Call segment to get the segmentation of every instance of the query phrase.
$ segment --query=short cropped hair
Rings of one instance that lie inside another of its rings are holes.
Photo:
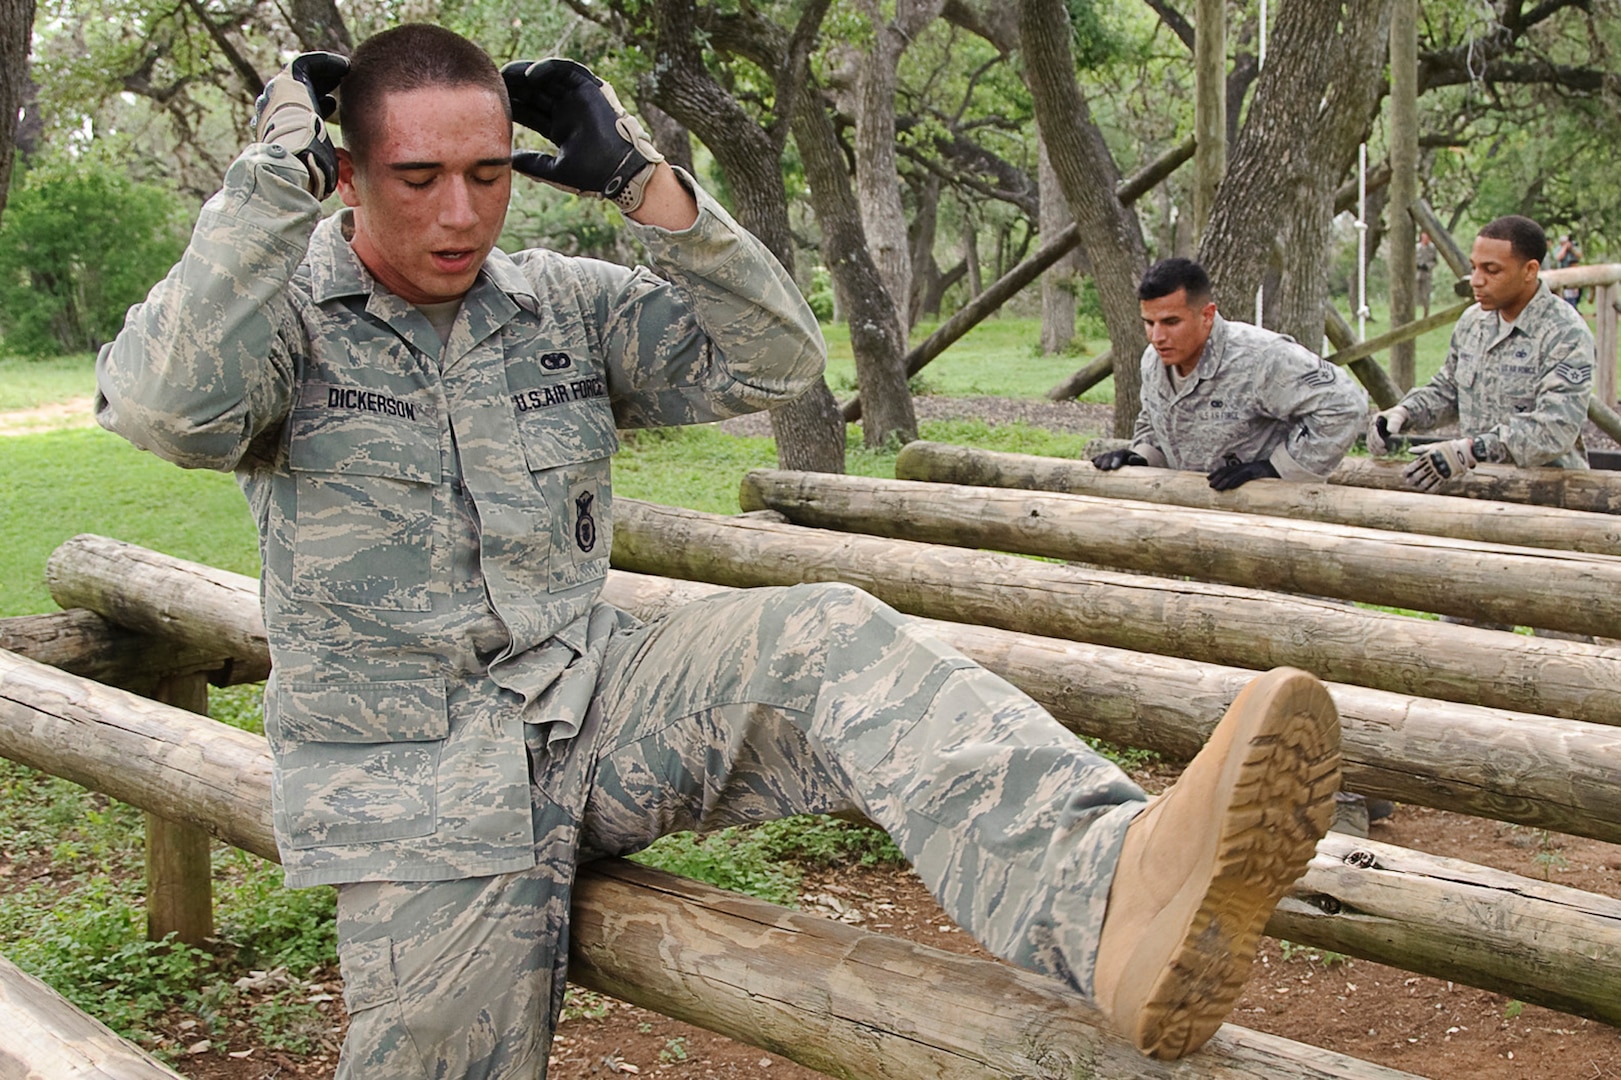
[[[1535,260],[1540,264],[1546,259],[1548,245],[1545,232],[1534,220],[1518,215],[1507,215],[1493,220],[1479,230],[1478,236],[1482,238],[1509,241],[1514,254],[1525,261]]]
[[[1151,265],[1143,275],[1137,290],[1138,300],[1145,301],[1159,299],[1173,294],[1179,290],[1185,290],[1190,307],[1201,307],[1212,299],[1212,287],[1208,272],[1197,262],[1188,258],[1175,257],[1159,261]]]
[[[480,47],[453,31],[429,24],[407,23],[378,33],[359,44],[350,60],[350,68],[338,88],[339,111],[337,120],[343,134],[344,147],[358,160],[363,160],[374,143],[385,95],[431,87],[472,86],[487,89],[498,97],[510,122],[511,108],[506,87],[492,59]]]

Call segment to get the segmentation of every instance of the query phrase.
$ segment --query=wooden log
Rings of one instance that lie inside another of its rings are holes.
[[[1378,859],[1347,862],[1337,838],[1329,837],[1318,851],[1338,864],[1328,873],[1315,861],[1292,894],[1321,913],[1337,912],[1348,919],[1277,915],[1268,930],[1299,942],[1448,979],[1456,957],[1471,957],[1478,986],[1533,1003],[1556,1000],[1567,1010],[1613,1023],[1621,1018],[1621,902],[1506,875],[1494,879],[1502,895],[1524,897],[1514,920],[1502,919],[1490,893],[1446,889],[1458,866],[1414,852],[1403,853],[1397,874],[1429,877],[1422,901],[1406,895],[1388,874],[1362,877],[1339,869],[1382,869]],[[269,751],[263,738],[0,652],[0,754],[68,777],[150,810],[187,820],[208,820],[212,833],[271,859],[277,856],[270,838]],[[642,955],[621,955],[596,927],[627,931],[622,919],[635,918],[651,933],[683,925],[682,914],[650,886],[612,895],[591,892],[612,864],[583,867],[573,909],[573,947],[586,964],[575,975],[580,984],[653,1007],[675,1009],[685,1000],[702,1017],[715,1017],[716,1030],[749,1039],[753,1032],[729,1019],[760,1004],[768,973],[798,970],[800,955],[746,933],[689,953],[686,941],[667,934],[652,971]],[[769,1004],[805,1013],[798,1021],[824,1031],[844,1025],[826,1044],[873,1039],[867,1022],[885,1020],[883,1031],[919,1038],[909,1019],[942,1009],[962,1024],[997,1011],[979,988],[995,985],[1000,964],[961,969],[949,979],[925,978],[922,963],[909,966],[917,985],[898,980],[877,1012],[853,1023],[837,1010],[842,1003],[792,990]],[[844,956],[847,944],[810,916],[804,918],[802,952]],[[712,979],[697,963],[704,954],[758,975],[750,980]],[[222,737],[245,753],[179,759],[174,746],[215,746]],[[1217,1068],[1242,1046],[1219,1042],[1195,1067]],[[852,1073],[870,1073],[871,1058],[844,1062]],[[760,903],[758,919],[769,924],[782,915]],[[668,977],[676,991],[637,989]],[[724,903],[749,908],[760,902],[727,896]],[[661,888],[680,890],[676,879],[657,874]],[[102,745],[117,747],[117,762],[110,762]],[[783,1049],[775,1040],[760,1039],[768,1049]],[[1338,928],[1355,921],[1355,935]],[[993,1039],[989,1026],[976,1039]]]
[[[1613,781],[1621,755],[1621,731],[1614,727],[1510,712],[1334,683],[1328,684],[1341,717],[1345,787],[1362,793],[1614,842],[1621,841],[1621,791]],[[1256,673],[1252,671],[958,623],[920,619],[936,637],[1025,691],[1070,730],[1119,745],[1152,750],[1173,761],[1187,761],[1202,747],[1216,721]],[[610,571],[603,598],[640,617],[649,619],[698,596],[727,591],[725,587]]]
[[[181,943],[201,948],[213,934],[213,912],[211,838],[204,830],[149,812],[145,814],[147,939],[162,942],[171,933]],[[161,679],[151,696],[158,701],[205,716],[208,711],[208,684],[204,675],[190,674]]]
[[[1205,1076],[1260,1080],[1267,1077],[1388,1077],[1397,1075],[1352,1059],[1227,1026],[1194,1063],[1160,1065],[1137,1056],[1123,1040],[1099,1027],[1096,1012],[1053,980],[888,939],[611,860],[581,869],[570,923],[575,982],[675,1015],[842,1075],[872,1075],[879,1060],[891,1075],[1029,1077],[1033,1063],[1079,1053],[1112,1061],[1144,1077]],[[270,836],[269,751],[263,738],[0,652],[0,753],[135,803],[192,820],[212,817],[213,832],[268,858],[277,858]],[[246,751],[238,760],[177,761],[175,745],[212,746],[223,734]],[[951,1017],[950,1032],[921,1031],[919,1022],[935,1016]],[[760,930],[785,921],[795,932],[767,937]],[[649,934],[659,939],[651,967],[642,948]],[[98,747],[101,742],[118,747],[123,757],[114,764]],[[851,951],[886,955],[884,963],[865,962]],[[748,973],[748,979],[715,978],[716,970]],[[928,1066],[942,1061],[961,1067],[942,1071]]]
[[[1455,539],[1090,496],[776,470],[753,470],[743,479],[740,499],[745,510],[774,508],[796,524],[879,536],[1072,560],[1120,569],[1393,606],[1487,622],[1542,627],[1574,633],[1621,637],[1621,559],[1610,556],[1459,541]],[[1292,487],[1279,480],[1260,480],[1245,486]]]
[[[1198,1077],[1255,1080],[1328,1076],[1393,1077],[1385,1068],[1225,1024],[1202,1052],[1177,1064],[1150,1061],[1099,1028],[1103,1021],[1093,1007],[1051,979],[761,903],[625,862],[611,861],[586,878],[576,891],[570,977],[614,996],[774,1051],[833,1076],[988,1078],[995,1077]]]
[[[181,1075],[77,1008],[43,982],[0,957],[0,1063],[0,1076],[15,1080],[182,1080]]]
[[[1621,474],[1599,470],[1571,470],[1547,468],[1521,468],[1509,465],[1483,464],[1469,471],[1465,476],[1445,483],[1433,494],[1546,506],[1597,513],[1621,514]],[[1395,491],[1412,491],[1401,477],[1407,463],[1397,460],[1347,457],[1328,478],[1331,484]]]
[[[1409,205],[1409,213],[1420,228],[1428,233],[1440,256],[1457,278],[1464,279],[1469,278],[1471,271],[1469,257],[1459,246],[1426,200],[1420,197],[1411,201]]]
[[[1353,789],[1390,798],[1603,839],[1621,839],[1621,793],[1612,782],[1618,735],[1610,728],[1334,684],[1333,691],[1344,721],[1348,781]],[[1254,673],[1246,670],[953,623],[931,623],[941,638],[1025,690],[1076,732],[1155,751],[1171,759],[1189,759],[1203,743],[1211,725]],[[725,587],[610,571],[604,598],[645,618]],[[241,618],[251,618],[258,598],[246,589],[210,602],[210,610],[237,609]],[[161,557],[149,552],[141,560],[155,576]],[[1494,747],[1490,756],[1478,753],[1480,744]]]
[[[1588,419],[1613,440],[1621,441],[1621,414],[1602,401],[1599,395],[1595,394],[1588,402]]]
[[[1261,670],[1284,664],[1304,668],[1327,680],[1491,707],[1621,724],[1615,687],[1621,684],[1621,651],[1583,643],[1531,637],[1353,608],[1337,603],[1232,587],[1049,564],[1014,556],[816,530],[753,519],[743,520],[622,499],[616,501],[613,563],[621,569],[745,587],[835,580],[849,582],[912,614]]]
[[[245,590],[257,592],[255,579],[197,563],[177,559],[106,538],[82,535],[63,543],[46,563],[46,580],[55,601],[64,608],[85,608],[96,612],[116,625],[187,646],[236,657],[266,655],[262,618],[247,624],[236,617],[235,597]],[[217,612],[209,606],[222,598],[229,611]]]
[[[1463,302],[1434,312],[1430,315],[1396,327],[1385,333],[1345,349],[1341,349],[1325,357],[1329,362],[1343,366],[1385,350],[1398,343],[1411,340],[1436,328],[1456,321],[1463,312],[1472,306],[1472,302]]]
[[[262,681],[268,675],[268,658],[256,670],[225,655],[221,650],[186,647],[167,639],[117,627],[99,615],[82,608],[48,614],[0,618],[0,647],[107,684],[144,692],[166,675],[204,672],[215,685]]]
[[[1076,399],[1093,387],[1111,376],[1114,371],[1114,363],[1112,347],[1100,353],[1084,367],[1047,392],[1046,396],[1049,400],[1063,401]]]
[[[919,440],[903,447],[894,465],[897,479],[936,483],[1037,490],[1341,524],[1365,528],[1448,537],[1487,544],[1556,549],[1615,556],[1621,554],[1621,518],[1611,515],[1541,508],[1506,502],[1467,502],[1410,491],[1375,491],[1325,483],[1249,484],[1229,492],[1212,491],[1203,474],[1165,469],[1128,468],[1105,473],[1085,461],[1000,452]]]

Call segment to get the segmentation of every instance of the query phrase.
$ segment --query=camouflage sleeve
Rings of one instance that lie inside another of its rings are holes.
[[[1156,438],[1152,421],[1152,404],[1149,393],[1145,390],[1141,395],[1142,403],[1136,420],[1130,449],[1144,458],[1150,466],[1163,468],[1170,468],[1168,457]],[[1144,353],[1140,363],[1140,387],[1147,388],[1150,384],[1150,379],[1158,375],[1160,362],[1153,348],[1149,347]]]
[[[1463,325],[1460,319],[1459,327],[1454,330],[1443,366],[1424,387],[1414,387],[1397,403],[1408,410],[1409,418],[1403,429],[1408,432],[1427,431],[1444,425],[1458,418],[1458,391],[1456,379],[1459,334]],[[1476,309],[1471,308],[1465,317]]]
[[[616,421],[623,427],[647,427],[702,422],[776,407],[799,396],[820,378],[825,364],[825,347],[818,324],[790,276],[759,240],[738,225],[718,203],[682,172],[700,207],[697,222],[681,233],[629,223],[669,280],[642,271],[605,277],[587,288],[595,293]]]
[[[182,260],[128,313],[121,333],[97,356],[97,422],[142,448],[186,468],[233,469],[254,437],[279,423],[289,407],[291,380],[289,335],[296,332],[284,289],[302,260],[321,208],[307,190],[308,174],[303,163],[277,147],[256,145],[229,166],[223,188],[204,205]]]
[[[1259,407],[1269,416],[1290,423],[1288,434],[1269,459],[1282,479],[1302,482],[1324,479],[1338,465],[1367,422],[1368,400],[1365,392],[1347,372],[1292,341],[1279,343],[1271,348],[1259,392]]]
[[[1476,437],[1476,455],[1485,461],[1512,462],[1521,467],[1544,466],[1572,449],[1586,422],[1592,382],[1594,344],[1585,327],[1572,326],[1544,342],[1540,355],[1540,375],[1531,410],[1515,413],[1488,431],[1464,433]]]

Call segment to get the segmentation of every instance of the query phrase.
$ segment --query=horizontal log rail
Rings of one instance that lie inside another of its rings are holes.
[[[1443,484],[1434,495],[1520,503],[1596,513],[1621,514],[1621,473],[1605,470],[1571,470],[1548,468],[1521,468],[1508,465],[1482,464],[1461,477]],[[1391,491],[1412,491],[1401,476],[1407,464],[1401,460],[1348,457],[1328,477],[1331,484]]]
[[[17,1080],[180,1080],[182,1076],[67,1001],[47,985],[4,959],[0,959],[0,1075]]]
[[[906,613],[1260,670],[1282,665],[1298,666],[1328,680],[1426,697],[1609,724],[1621,724],[1621,649],[1448,624],[1258,590],[1043,563],[1009,555],[833,532],[744,517],[728,517],[623,499],[616,501],[613,564],[620,569],[744,587],[830,580],[855,584]]]
[[[1545,548],[1621,556],[1621,517],[1504,502],[1464,501],[1410,491],[1380,491],[1323,483],[1251,483],[1226,493],[1212,490],[1203,474],[1171,469],[1128,468],[1111,471],[1098,470],[1087,461],[985,450],[973,447],[919,440],[902,447],[894,468],[899,480],[1056,492],[1341,524],[1383,530],[1441,536],[1490,544]]]
[[[1141,1057],[1122,1039],[1103,1029],[1092,1007],[1054,981],[998,964],[944,953],[765,904],[652,870],[610,860],[581,869],[571,917],[571,976],[579,984],[720,1032],[840,1075],[872,1075],[879,1061],[891,1074],[1013,1078],[1096,1066],[1106,1074],[1161,1078],[1196,1076],[1251,1080],[1273,1077],[1386,1080],[1408,1074],[1226,1025],[1194,1062],[1160,1064]],[[171,819],[196,821],[221,838],[267,858],[277,858],[270,827],[270,754],[263,738],[0,651],[0,755],[67,777]],[[196,747],[195,760],[177,759],[175,746]]]
[[[1601,839],[1621,842],[1621,791],[1613,782],[1621,747],[1621,731],[1610,727],[1491,709],[1340,684],[1330,684],[1343,721],[1347,783],[1352,789],[1401,801]],[[953,622],[929,622],[939,637],[1026,691],[1075,732],[1154,751],[1174,760],[1189,760],[1203,744],[1213,723],[1254,673],[1248,670]],[[648,619],[692,598],[727,590],[724,586],[641,575],[611,570],[603,597],[640,617]],[[257,618],[256,595],[244,586],[210,601],[213,611],[229,611],[250,627]],[[158,576],[163,556],[141,549],[140,562]]]
[[[1384,605],[1488,622],[1621,638],[1621,558],[1559,550],[1514,547],[1293,519],[1092,496],[763,469],[746,474],[739,495],[744,510],[773,509],[795,524],[861,534],[1078,561],[1116,569]],[[1274,479],[1253,484],[1285,486]]]
[[[1328,683],[1342,722],[1343,770],[1347,789],[1400,801],[1614,842],[1621,841],[1621,789],[1613,782],[1621,767],[1621,729]],[[953,622],[920,619],[938,638],[1025,691],[1072,731],[1118,745],[1148,749],[1175,761],[1188,761],[1200,750],[1217,720],[1254,675],[1253,671]],[[723,586],[611,571],[603,595],[609,602],[646,620],[699,597],[729,590]]]
[[[1488,989],[1610,1023],[1621,1022],[1621,901],[1332,834],[1267,929],[1274,936]],[[171,819],[196,821],[222,839],[267,858],[276,858],[269,822],[269,751],[263,738],[5,653],[0,653],[0,755],[67,777]],[[583,962],[575,977],[581,984],[700,1024],[758,1007],[794,1010],[803,1022],[839,1028],[822,1046],[848,1038],[870,1040],[870,1014],[852,1023],[839,1004],[802,992],[797,978],[780,1000],[761,991],[761,980],[794,965],[755,934],[727,935],[709,943],[664,940],[652,972],[647,959],[596,938],[595,926],[623,929],[634,921],[646,932],[667,935],[683,918],[655,889],[636,887],[617,893],[592,891],[620,871],[600,863],[583,869],[575,903],[573,956]],[[969,1043],[997,1045],[1007,1026],[976,988],[999,983],[1000,964],[947,978],[886,986],[882,1012],[893,1030],[911,1040],[919,1034],[908,1018],[946,1006],[964,1023],[986,1016],[985,1028],[965,1033]],[[790,916],[821,932],[826,924],[659,874],[660,888],[748,913],[767,926]],[[707,979],[705,960],[760,974],[752,980]],[[806,942],[805,951],[841,958],[848,950],[836,935]],[[175,746],[196,746],[206,771],[208,776],[172,753]],[[927,951],[896,942],[913,959],[902,967],[916,979]],[[839,970],[827,978],[830,985],[853,985],[858,998],[868,984]],[[1049,986],[1081,1020],[1087,1015],[1081,1003],[1042,979],[1020,976]],[[762,1040],[758,1044],[793,1057],[799,1045]],[[679,985],[669,995],[641,988],[664,978]],[[1219,1067],[1229,1044],[1219,1044],[1206,1060]],[[717,1030],[749,1040],[753,1034],[727,1024]],[[1140,1064],[1131,1076],[1188,1075],[1149,1072]],[[900,1075],[937,1075],[918,1068],[897,1070]],[[1093,1045],[1113,1038],[1098,1032]],[[223,740],[230,753],[211,749]]]

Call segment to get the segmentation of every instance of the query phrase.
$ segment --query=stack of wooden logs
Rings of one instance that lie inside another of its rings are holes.
[[[1347,787],[1373,796],[1621,842],[1621,646],[1603,641],[1621,634],[1621,495],[1595,483],[1579,511],[1266,480],[1214,494],[1199,476],[1138,468],[1104,475],[1086,465],[913,443],[901,456],[897,481],[760,471],[743,482],[744,516],[719,516],[618,499],[607,599],[646,619],[717,589],[840,579],[866,588],[1028,692],[1076,732],[1187,759],[1255,669],[1291,663],[1327,678],[1343,719]],[[1058,1075],[1083,1062],[1100,1075],[1261,1077],[1396,1077],[1390,1070],[1228,1026],[1193,1063],[1159,1067],[1101,1028],[1089,1007],[1047,980],[759,904],[617,862],[586,871],[575,905],[572,977],[578,982],[836,1073],[972,1076]],[[269,759],[263,740],[195,716],[176,680],[257,681],[269,670],[254,581],[102,538],[79,536],[56,551],[47,573],[62,614],[1,621],[0,753],[146,808],[157,822],[275,858],[268,813]],[[1334,833],[1267,927],[1271,934],[1621,1025],[1621,901]],[[1357,601],[1594,636],[1598,643],[1516,634],[1365,609]],[[1557,506],[1581,485],[1536,476],[1519,493]]]

